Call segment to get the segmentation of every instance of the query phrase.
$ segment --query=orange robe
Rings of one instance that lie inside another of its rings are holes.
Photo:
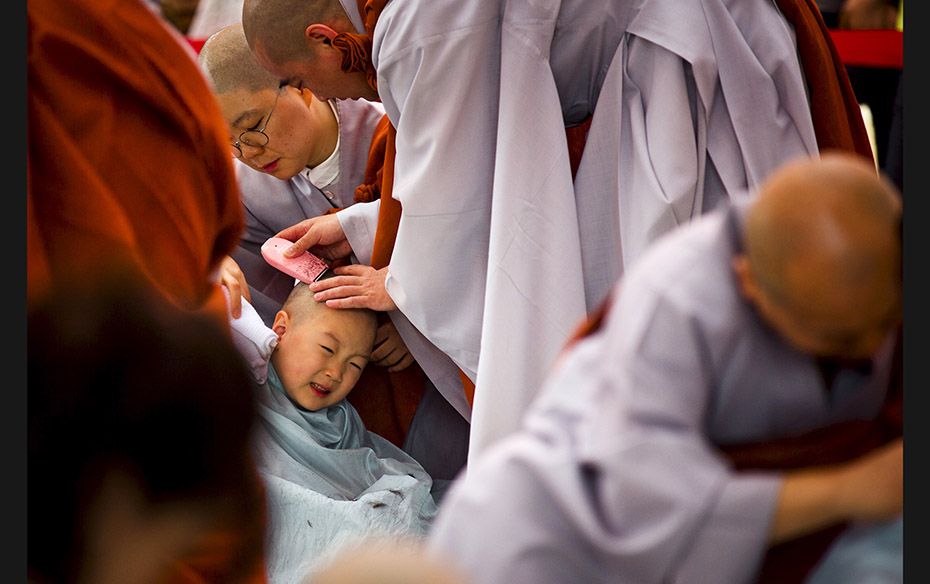
[[[140,0],[30,0],[27,6],[28,22],[27,247],[27,300],[31,307],[49,291],[76,281],[105,283],[110,271],[141,277],[175,306],[213,315],[228,327],[225,299],[214,275],[220,259],[233,250],[245,225],[227,139],[226,123],[184,40]],[[178,558],[178,571],[165,576],[165,583],[266,581],[260,560],[262,533],[260,504],[254,502],[242,514],[257,519],[213,535],[191,558]]]
[[[220,259],[233,249],[245,224],[228,147],[226,125],[206,83],[182,40],[141,1],[101,0],[90,2],[37,0],[28,4],[27,268],[29,305],[51,286],[65,284],[74,278],[94,278],[96,271],[118,262],[122,269],[137,270],[155,289],[181,308],[211,311],[226,321],[224,294],[210,278]]]

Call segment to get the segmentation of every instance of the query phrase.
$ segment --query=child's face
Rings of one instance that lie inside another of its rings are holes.
[[[312,317],[304,319],[297,324],[284,322],[284,328],[279,328],[282,312],[276,317],[275,328],[280,340],[272,357],[272,362],[285,390],[292,400],[308,411],[316,411],[334,404],[346,397],[358,380],[368,361],[374,340],[375,322],[365,315],[345,310],[328,309]]]
[[[241,161],[255,170],[269,174],[281,180],[289,180],[308,166],[315,166],[330,156],[335,146],[337,128],[334,114],[327,103],[315,100],[309,91],[301,91],[293,87],[285,86],[278,92],[271,88],[255,92],[240,88],[216,96],[229,129],[229,141],[232,146],[243,132],[251,130],[263,130],[269,140],[264,147],[251,146],[240,141]]]

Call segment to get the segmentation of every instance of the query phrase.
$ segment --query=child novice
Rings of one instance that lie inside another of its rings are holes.
[[[356,411],[346,399],[368,362],[375,336],[376,314],[368,309],[334,309],[316,301],[305,283],[297,284],[268,329],[250,304],[243,300],[242,317],[230,320],[238,345],[249,362],[258,383],[259,421],[253,446],[258,468],[267,492],[269,526],[266,559],[270,583],[292,584],[306,578],[344,546],[373,535],[425,537],[438,508],[430,492],[434,482],[418,462],[392,443],[367,429]]]
[[[233,317],[240,315],[243,300],[250,302],[268,327],[293,287],[294,279],[268,265],[260,254],[261,245],[278,231],[308,218],[319,216],[340,208],[352,207],[377,214],[378,202],[355,202],[356,188],[366,183],[370,151],[384,110],[380,104],[363,100],[320,100],[307,89],[284,85],[254,60],[239,23],[222,28],[206,40],[197,58],[201,71],[208,80],[226,123],[247,225],[237,248],[224,260],[220,270],[221,281],[228,290]],[[371,360],[378,367],[366,373],[353,400],[367,426],[398,445],[403,444],[424,379],[412,355],[387,315],[382,316]]]

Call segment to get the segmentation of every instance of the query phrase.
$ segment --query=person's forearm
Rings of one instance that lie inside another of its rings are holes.
[[[897,516],[903,508],[903,440],[899,438],[849,462],[834,466],[825,466],[786,473],[780,492],[770,534],[770,542],[774,544],[846,521],[883,521]]]
[[[769,540],[772,545],[801,536],[828,527],[845,519],[841,504],[840,489],[842,472],[839,467],[826,467],[793,472],[786,475],[779,495]]]

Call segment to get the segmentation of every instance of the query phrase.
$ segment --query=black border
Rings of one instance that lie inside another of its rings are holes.
[[[905,317],[904,321],[905,421],[905,582],[930,582],[921,530],[929,489],[922,468],[927,460],[924,445],[928,424],[925,420],[930,382],[924,354],[930,285],[923,273],[930,262],[925,256],[928,246],[926,200],[927,137],[927,90],[923,85],[921,68],[926,60],[926,33],[921,27],[927,23],[925,2],[910,2],[905,11],[905,103],[909,105],[904,134],[905,187],[904,252]],[[3,36],[7,60],[6,74],[22,82],[20,91],[11,91],[14,109],[3,122],[21,133],[23,147],[7,142],[9,194],[3,197],[8,228],[2,230],[8,270],[13,272],[11,279],[22,283],[20,287],[14,287],[11,300],[13,321],[6,334],[13,340],[4,352],[11,386],[2,395],[4,417],[2,442],[6,451],[3,522],[8,533],[3,549],[7,557],[3,564],[10,574],[4,581],[25,581],[26,551],[26,394],[25,371],[26,307],[25,303],[26,263],[25,228],[27,83],[26,64],[27,46],[26,5],[13,2],[6,10],[13,11],[20,7],[21,28],[12,27]]]
[[[905,582],[930,582],[930,573],[927,569],[927,556],[921,534],[921,524],[926,515],[927,473],[920,468],[926,463],[924,443],[927,435],[927,397],[930,390],[930,376],[927,371],[925,354],[928,311],[926,299],[930,298],[930,286],[923,272],[930,263],[923,257],[928,248],[926,220],[926,188],[928,163],[924,155],[928,151],[926,114],[927,94],[926,82],[921,79],[923,67],[926,62],[926,32],[921,28],[927,23],[925,2],[909,2],[904,11],[904,74],[906,122],[904,128],[904,221],[903,225],[904,257],[904,374],[905,400],[904,428],[905,444],[905,481],[904,564]]]
[[[7,155],[8,172],[5,184],[10,190],[2,197],[7,228],[2,230],[3,249],[8,257],[5,263],[9,271],[7,281],[12,290],[4,295],[11,304],[12,321],[7,329],[8,340],[2,353],[7,360],[4,368],[11,382],[4,385],[2,399],[4,416],[2,442],[5,450],[3,512],[5,530],[9,532],[4,539],[3,581],[26,582],[26,500],[27,494],[26,475],[26,432],[27,410],[26,377],[26,163],[27,89],[27,12],[25,3],[9,5],[7,17],[14,21],[18,13],[22,27],[10,26],[2,37],[6,62],[5,74],[14,80],[8,84],[4,101],[9,108],[12,101],[14,109],[4,123],[21,133],[22,139],[20,143],[7,143],[4,149]]]

